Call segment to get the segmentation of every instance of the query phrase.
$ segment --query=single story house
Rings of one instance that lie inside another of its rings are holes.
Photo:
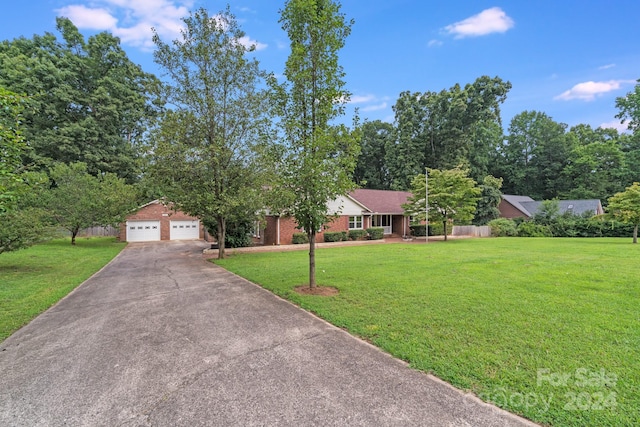
[[[170,240],[201,240],[205,238],[205,231],[201,222],[198,218],[190,216],[183,212],[174,209],[172,203],[166,203],[160,200],[155,200],[140,207],[137,211],[126,218],[126,221],[120,224],[120,230],[119,237],[120,241],[135,242]]]
[[[382,227],[386,236],[405,236],[410,234],[410,218],[406,216],[402,204],[406,203],[411,194],[410,192],[384,190],[356,189],[348,194],[340,197],[328,204],[330,214],[337,214],[336,218],[320,230],[317,236],[317,241],[322,243],[325,230],[332,232]],[[277,245],[292,244],[293,233],[302,232],[297,226],[295,219],[289,216],[266,214],[264,228],[254,233],[255,243],[266,245]]]
[[[531,218],[536,214],[542,205],[542,201],[536,201],[527,196],[509,195],[504,194],[498,208],[503,218],[516,218],[518,217]],[[582,215],[587,212],[596,215],[600,215],[605,212],[599,199],[586,199],[584,200],[558,200],[559,212],[561,215],[567,212],[570,212],[576,215]]]

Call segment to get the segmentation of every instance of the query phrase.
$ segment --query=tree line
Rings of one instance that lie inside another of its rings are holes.
[[[362,126],[361,151],[354,174],[354,179],[362,188],[408,190],[414,177],[429,168],[443,170],[461,167],[468,169],[470,177],[480,184],[489,176],[502,179],[502,191],[507,194],[525,195],[537,200],[558,199],[607,199],[640,179],[640,138],[637,133],[638,97],[639,89],[617,100],[618,118],[627,122],[631,133],[621,133],[614,129],[593,128],[589,125],[581,124],[569,128],[566,124],[557,122],[542,111],[525,111],[514,116],[504,133],[499,109],[512,85],[497,77],[483,76],[463,88],[459,85],[440,92],[411,93],[403,91],[394,106],[395,120],[393,124],[380,121],[365,122]]]

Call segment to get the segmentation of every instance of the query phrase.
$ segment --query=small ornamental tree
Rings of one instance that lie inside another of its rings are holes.
[[[75,246],[75,240],[78,233],[81,229],[97,226],[115,225],[123,221],[125,217],[136,205],[135,197],[136,193],[133,186],[126,184],[124,180],[111,173],[107,173],[98,177],[89,174],[85,163],[74,163],[70,165],[58,164],[50,172],[54,187],[44,196],[47,208],[57,224],[71,233],[71,244]]]
[[[474,180],[468,177],[468,171],[458,168],[447,170],[428,169],[428,203],[429,221],[439,222],[443,224],[445,242],[447,239],[449,222],[469,223],[473,218],[481,191]],[[425,201],[426,193],[426,179],[424,174],[420,174],[412,180],[412,195],[403,207],[408,214],[419,220],[426,220],[426,205]]]
[[[640,224],[640,185],[638,182],[634,182],[631,186],[626,188],[625,192],[620,192],[608,199],[608,205],[607,210],[609,216],[620,221],[621,222],[633,225],[633,243],[637,244],[638,228]]]
[[[281,12],[280,23],[289,36],[291,51],[286,63],[284,73],[285,81],[282,85],[272,80],[275,96],[275,103],[287,152],[282,159],[281,180],[278,190],[283,209],[294,217],[298,225],[307,235],[309,242],[309,287],[315,287],[315,252],[316,234],[330,219],[328,203],[351,190],[354,186],[352,176],[360,150],[358,134],[342,125],[335,125],[331,123],[344,113],[344,105],[349,99],[349,93],[345,90],[344,73],[338,62],[338,51],[344,46],[345,38],[349,35],[352,23],[340,11],[340,3],[330,0],[288,0]]]

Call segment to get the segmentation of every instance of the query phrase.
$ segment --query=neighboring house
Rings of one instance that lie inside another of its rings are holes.
[[[518,217],[531,218],[536,214],[542,205],[542,201],[535,201],[531,198],[527,196],[503,195],[499,207],[502,218],[514,218]],[[604,213],[600,200],[596,199],[588,199],[584,200],[558,200],[559,214],[570,212],[576,215],[580,216],[587,212],[593,215],[600,215]]]
[[[204,228],[198,218],[190,216],[180,211],[176,211],[173,207],[171,203],[165,203],[159,200],[155,200],[142,206],[133,214],[129,215],[124,223],[120,224],[120,232],[119,237],[120,241],[135,242],[169,240],[196,240],[205,238]]]
[[[385,235],[407,236],[410,232],[409,225],[410,218],[405,216],[402,206],[412,194],[408,192],[383,190],[358,189],[331,202],[328,206],[330,214],[338,215],[331,223],[321,229],[317,235],[317,242],[324,241],[324,232],[345,231],[375,227],[383,227]],[[261,234],[257,233],[254,235],[256,243],[266,245],[278,245],[291,244],[294,233],[303,231],[298,228],[294,218],[287,216],[266,215],[264,227]]]

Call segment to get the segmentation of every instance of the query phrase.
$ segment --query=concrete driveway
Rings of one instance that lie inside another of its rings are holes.
[[[111,426],[278,425],[519,426],[532,424],[468,396],[434,378],[411,369],[386,354],[240,278],[202,259],[203,242],[132,243],[111,263],[66,298],[0,344],[0,426]]]

